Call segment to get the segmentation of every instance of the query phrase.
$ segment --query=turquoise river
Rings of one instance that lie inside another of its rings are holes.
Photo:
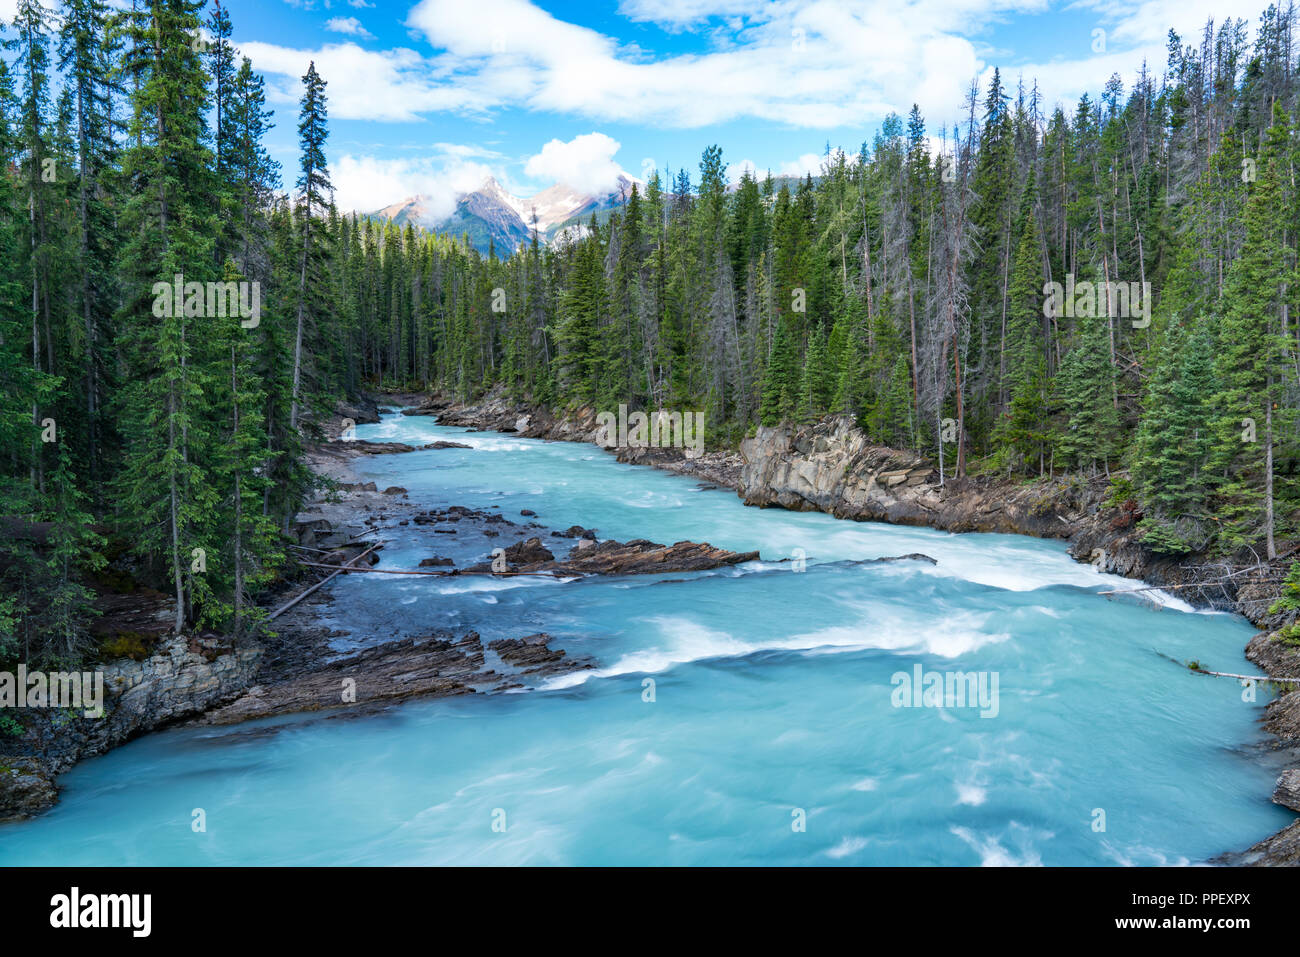
[[[1292,818],[1268,799],[1278,767],[1258,722],[1269,693],[1251,702],[1236,681],[1196,676],[1178,664],[1193,658],[1221,671],[1253,671],[1242,655],[1253,628],[1239,617],[1199,611],[1157,592],[1154,602],[1097,593],[1137,585],[1071,560],[1062,543],[1008,535],[947,533],[743,506],[733,492],[624,463],[592,446],[461,431],[389,412],[357,436],[421,444],[443,437],[474,447],[361,458],[361,479],[405,487],[420,506],[498,507],[507,518],[531,508],[548,528],[596,527],[602,539],[692,540],[761,553],[762,560],[719,572],[569,581],[352,575],[331,583],[330,624],[348,633],[339,648],[447,627],[492,639],[548,631],[568,653],[593,657],[597,667],[514,693],[416,701],[348,721],[311,716],[219,728],[179,728],[143,737],[65,774],[61,802],[41,818],[0,827],[0,865],[435,864],[780,864],[1068,865],[1197,864],[1262,839]],[[982,707],[921,707],[899,680],[919,674],[973,673],[998,693]],[[435,551],[467,562],[445,539],[415,525],[394,530],[378,568],[408,569]],[[867,565],[860,560],[914,552],[938,559]],[[191,828],[196,808],[204,809],[206,831]]]

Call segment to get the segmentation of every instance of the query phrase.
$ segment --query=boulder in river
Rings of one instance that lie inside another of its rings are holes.
[[[504,552],[507,562],[513,565],[525,566],[554,561],[554,554],[544,547],[539,538],[533,537],[521,542],[516,543],[506,548]]]
[[[1283,772],[1278,778],[1272,800],[1278,804],[1296,811],[1300,811],[1300,769],[1290,769]]]

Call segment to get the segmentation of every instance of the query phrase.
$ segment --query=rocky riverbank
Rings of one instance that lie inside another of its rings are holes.
[[[173,610],[164,594],[142,590],[113,619],[131,628],[133,656],[104,664],[104,717],[93,718],[65,710],[24,709],[22,736],[6,738],[0,757],[0,822],[39,814],[57,802],[56,778],[76,763],[151,731],[182,724],[224,725],[300,712],[325,712],[332,716],[360,715],[411,698],[500,692],[524,687],[546,677],[594,667],[594,662],[549,646],[550,635],[535,633],[484,642],[475,631],[456,634],[440,629],[339,650],[339,640],[352,637],[321,624],[334,600],[327,588],[305,595],[315,575],[367,573],[386,536],[418,529],[427,534],[430,554],[412,573],[452,576],[534,574],[560,578],[700,571],[757,559],[758,552],[735,553],[698,542],[600,541],[596,530],[575,526],[562,530],[455,505],[432,509],[410,501],[407,489],[359,481],[354,465],[362,456],[471,448],[460,442],[435,442],[420,446],[344,438],[351,426],[379,419],[373,402],[344,408],[322,426],[337,437],[307,451],[307,463],[322,480],[319,493],[303,507],[290,528],[299,560],[299,581],[283,583],[268,611],[298,594],[307,596],[281,611],[268,633],[236,643],[213,633],[175,638],[167,632]],[[457,563],[432,552],[438,535],[455,535],[460,550],[490,559]]]
[[[26,732],[19,738],[6,740],[0,759],[0,821],[24,818],[48,809],[57,801],[56,778],[80,760],[98,755],[143,734],[202,713],[232,699],[250,684],[260,665],[263,648],[250,642],[237,646],[218,636],[165,637],[144,660],[119,659],[101,667],[104,678],[104,716],[88,718],[82,710],[29,709],[25,719]]]
[[[705,544],[598,541],[596,530],[574,526],[559,531],[531,521],[515,521],[496,511],[485,511],[454,505],[431,509],[410,501],[407,489],[359,481],[353,464],[361,455],[413,453],[415,446],[339,439],[311,449],[307,461],[333,487],[303,507],[291,529],[312,564],[336,569],[361,554],[360,550],[405,530],[427,544],[430,554],[415,568],[382,572],[446,576],[539,574],[562,578],[703,570],[755,559],[759,553],[734,553]],[[211,709],[193,723],[224,724],[295,712],[321,711],[354,714],[409,698],[498,692],[523,687],[539,678],[594,667],[592,662],[549,647],[550,635],[538,633],[484,642],[473,630],[460,635],[437,629],[423,635],[370,643],[341,653],[335,643],[346,634],[323,627],[319,620],[334,598],[322,590],[277,618],[273,634],[262,638],[266,659],[253,684],[233,700]],[[455,536],[458,551],[483,556],[485,560],[460,564],[434,552],[438,535]],[[463,443],[433,442],[418,448],[427,451],[471,448]],[[367,574],[368,565],[342,574]]]
[[[499,390],[493,390],[477,403],[466,405],[457,403],[444,395],[424,396],[405,394],[390,396],[393,402],[409,406],[402,413],[408,415],[437,415],[439,424],[479,431],[493,431],[517,434],[522,437],[598,444],[601,429],[595,408],[580,407],[558,415],[544,407],[512,400]],[[668,447],[619,447],[611,450],[621,462],[651,466],[697,479],[704,483],[736,489],[740,480],[741,462],[735,451],[709,449],[707,432],[704,451],[697,455],[684,448]]]

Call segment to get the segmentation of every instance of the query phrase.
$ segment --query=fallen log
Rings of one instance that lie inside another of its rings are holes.
[[[470,575],[485,575],[495,577],[531,576],[553,578],[558,576],[548,572],[508,571],[501,572],[460,570],[445,571],[392,570],[362,567],[348,567],[339,571],[401,575],[413,575],[443,577],[458,577]],[[299,563],[310,567],[329,568],[335,568],[335,566],[303,561]]]
[[[1285,683],[1295,683],[1300,682],[1300,677],[1285,677],[1251,676],[1232,673],[1227,673],[1212,671],[1198,667],[1189,666],[1189,670],[1194,673],[1212,676],[1228,677],[1243,680],[1262,682]]]
[[[363,558],[382,546],[382,543],[376,543],[340,567],[315,563],[302,562],[302,564],[314,567],[332,568],[336,569],[333,573],[307,589],[296,597],[271,613],[266,620],[272,620],[291,608],[312,593],[341,573],[348,570],[352,563]]]

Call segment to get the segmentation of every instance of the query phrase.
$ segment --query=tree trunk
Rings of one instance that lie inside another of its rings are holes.
[[[308,261],[311,239],[311,204],[308,196],[305,213],[303,254],[301,263],[299,292],[296,322],[296,334],[293,366],[290,423],[290,431],[296,430],[298,425],[301,366],[306,282]]]

